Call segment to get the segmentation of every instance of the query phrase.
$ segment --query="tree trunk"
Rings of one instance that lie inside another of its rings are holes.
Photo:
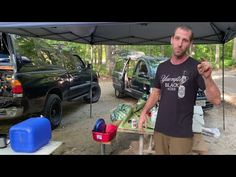
[[[212,49],[212,45],[209,46],[210,48],[209,47],[210,51],[210,56],[209,60],[211,63],[212,59],[212,55],[213,57],[212,53],[213,53]]]
[[[106,57],[108,62],[107,63],[109,75],[111,76],[113,67],[114,65],[114,58],[112,54],[112,52],[113,54],[115,50],[115,46],[108,45],[106,48]]]
[[[93,49],[94,53],[93,56],[94,54],[94,64],[97,65],[97,61],[98,57],[97,52],[97,46],[94,46],[94,51]]]
[[[216,48],[215,59],[215,63],[217,68],[219,69],[219,68],[220,64],[219,66],[220,62],[220,45],[218,44],[216,44]]]
[[[236,38],[234,38],[233,41],[233,45],[232,58],[235,62],[236,60]]]
[[[98,45],[98,62],[99,68],[102,64],[102,50],[103,48],[101,44],[99,47]]]
[[[94,56],[93,47],[95,47],[91,45],[90,48],[90,54],[91,60],[91,64],[93,64],[94,60]]]
[[[106,47],[106,61],[107,67],[108,67],[110,59],[111,59],[112,52],[111,47],[112,46],[108,45]]]

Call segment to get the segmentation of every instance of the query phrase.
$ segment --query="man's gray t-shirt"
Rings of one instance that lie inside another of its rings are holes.
[[[178,137],[193,137],[192,126],[193,109],[196,99],[196,95],[199,88],[205,91],[205,85],[202,76],[198,73],[197,66],[199,62],[190,57],[186,61],[178,65],[174,65],[168,60],[162,63],[158,66],[155,79],[153,83],[153,86],[161,90],[161,97],[156,121],[155,130],[156,131],[163,133],[169,136]]]

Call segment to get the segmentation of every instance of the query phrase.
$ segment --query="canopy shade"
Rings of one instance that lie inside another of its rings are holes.
[[[0,22],[0,32],[5,32],[27,36],[58,40],[75,42],[87,44],[98,45],[148,45],[146,44],[156,45],[170,44],[170,38],[177,26],[182,25],[187,25],[192,28],[194,35],[194,44],[223,44],[236,37],[236,22],[161,22],[92,22],[39,22]],[[222,50],[222,84],[223,106],[223,128],[225,131],[224,93],[224,44]],[[90,117],[92,115],[90,106]]]
[[[236,22],[163,22],[0,22],[0,31],[27,36],[44,38],[56,40],[68,41],[88,44],[97,45],[148,45],[146,44],[155,45],[164,45],[170,43],[170,38],[177,26],[182,25],[188,25],[193,29],[194,37],[194,44],[222,44],[227,42],[236,36]]]

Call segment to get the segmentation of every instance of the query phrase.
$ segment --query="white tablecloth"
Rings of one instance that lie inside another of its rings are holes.
[[[62,142],[54,141],[50,141],[48,144],[42,147],[38,150],[37,151],[32,153],[20,152],[16,152],[11,148],[10,144],[5,148],[0,149],[0,155],[49,155],[53,153],[58,147],[62,145]]]

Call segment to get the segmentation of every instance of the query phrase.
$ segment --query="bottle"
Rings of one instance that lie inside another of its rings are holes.
[[[138,128],[137,127],[137,120],[136,119],[132,119],[131,122],[131,127],[134,129]]]

